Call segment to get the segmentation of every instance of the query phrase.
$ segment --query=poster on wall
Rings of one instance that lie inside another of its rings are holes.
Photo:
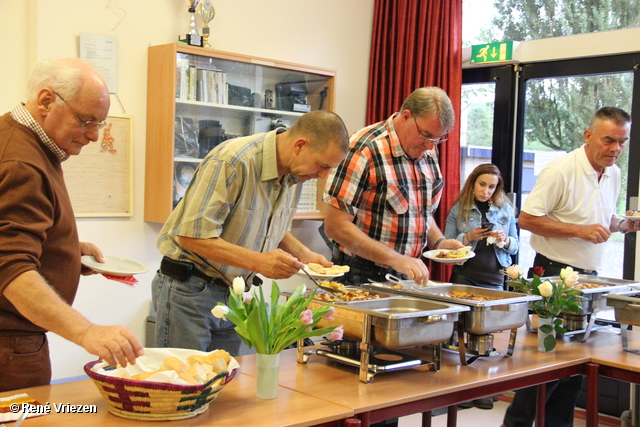
[[[63,163],[65,181],[76,217],[129,217],[133,214],[132,210],[133,206],[132,145],[133,128],[131,115],[113,114],[106,118],[107,126],[100,131],[99,139],[84,147],[79,155],[71,157]]]

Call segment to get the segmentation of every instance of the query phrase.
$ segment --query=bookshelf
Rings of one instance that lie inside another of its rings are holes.
[[[304,112],[320,109],[334,110],[335,71],[327,69],[173,43],[148,47],[148,58],[145,195],[144,221],[163,223],[183,195],[198,164],[208,151],[228,139],[268,131],[276,126],[293,125]],[[321,220],[324,216],[324,207],[321,203],[323,180],[304,183],[303,194],[295,219]]]

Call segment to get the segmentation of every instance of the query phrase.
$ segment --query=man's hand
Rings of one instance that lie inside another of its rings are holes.
[[[398,256],[390,265],[393,269],[400,273],[405,274],[409,280],[414,280],[418,286],[426,286],[429,278],[429,271],[424,263],[419,259],[401,255]]]
[[[607,228],[600,224],[591,224],[591,225],[580,226],[580,232],[578,237],[584,240],[595,244],[602,243],[606,242],[610,237],[611,233]]]
[[[93,324],[81,335],[79,344],[90,353],[100,357],[112,366],[120,365],[126,367],[128,363],[135,364],[135,359],[144,354],[143,347],[133,332],[128,329],[121,326],[101,326]]]
[[[95,244],[86,242],[80,242],[80,246],[81,256],[86,255],[90,255],[94,257],[98,262],[103,263],[105,262],[104,257],[102,252]],[[98,274],[93,269],[83,266],[82,265],[81,274],[86,276],[89,275]]]
[[[259,268],[255,271],[266,277],[272,279],[284,279],[289,278],[295,274],[301,269],[304,268],[304,264],[296,258],[288,253],[280,249],[276,249],[265,253],[261,253],[257,255],[259,258]]]

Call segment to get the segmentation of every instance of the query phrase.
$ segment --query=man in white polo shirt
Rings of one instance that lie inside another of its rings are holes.
[[[533,189],[524,204],[519,219],[520,228],[531,231],[531,246],[537,251],[533,266],[543,268],[545,276],[559,275],[560,269],[570,266],[579,273],[596,275],[606,248],[604,244],[614,231],[624,233],[638,230],[639,221],[620,220],[615,216],[621,181],[620,169],[615,163],[628,142],[632,118],[624,111],[615,107],[603,107],[596,112],[588,129],[584,131],[585,145],[549,163],[541,172]],[[582,385],[582,375],[548,383],[546,401],[546,427],[572,427],[574,408]],[[505,415],[504,422],[505,427],[516,427],[531,426],[535,417],[536,399],[536,386],[518,390]]]

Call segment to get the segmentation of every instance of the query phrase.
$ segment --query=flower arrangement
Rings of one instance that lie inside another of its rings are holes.
[[[544,273],[541,268],[534,268],[533,279],[528,280],[523,277],[523,271],[519,265],[512,265],[505,270],[509,280],[507,284],[528,294],[542,296],[541,300],[530,302],[530,308],[541,318],[553,319],[553,326],[544,324],[538,328],[548,335],[554,330],[558,333],[565,333],[566,331],[562,326],[562,320],[558,318],[560,313],[578,313],[582,311],[582,307],[576,301],[583,297],[579,296],[580,291],[572,288],[578,282],[578,274],[570,266],[560,270],[560,282],[554,282],[548,279],[543,281],[540,276]],[[556,343],[554,335],[550,335],[545,340],[544,344],[546,351],[554,350]]]
[[[280,291],[278,285],[273,280],[270,301],[268,305],[263,293],[262,287],[258,287],[258,291],[254,291],[253,298],[242,299],[246,283],[240,276],[234,279],[228,307],[221,302],[212,309],[212,314],[216,317],[230,320],[236,325],[235,330],[249,348],[254,348],[258,354],[277,354],[295,342],[314,336],[330,333],[330,338],[334,340],[342,339],[343,331],[342,326],[333,326],[317,329],[313,329],[323,317],[328,320],[332,320],[332,316],[335,311],[334,307],[328,304],[312,310],[307,308],[316,293],[315,289],[306,298],[306,285],[300,285],[283,305],[279,303]]]

